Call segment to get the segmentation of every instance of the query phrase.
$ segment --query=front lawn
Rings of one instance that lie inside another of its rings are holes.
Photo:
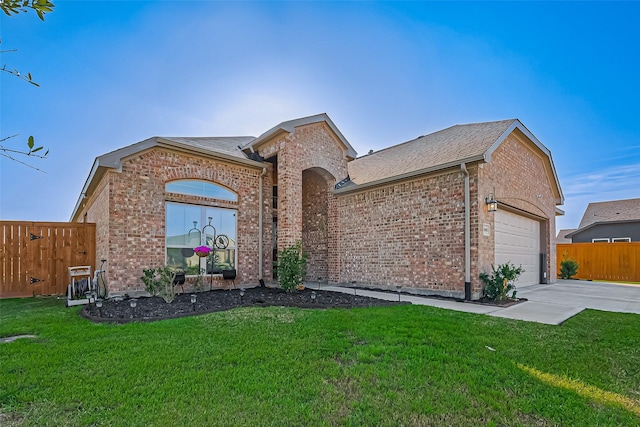
[[[586,311],[558,327],[418,306],[317,310],[290,308],[247,308],[151,323],[94,324],[78,316],[78,308],[64,308],[64,301],[51,298],[32,298],[19,300],[0,300],[0,337],[30,333],[38,337],[0,344],[0,425],[206,426],[211,425],[291,426],[314,425],[412,425],[457,426],[496,425],[629,426],[640,425],[640,315]]]

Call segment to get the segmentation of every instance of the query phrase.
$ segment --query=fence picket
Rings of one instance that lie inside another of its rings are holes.
[[[563,259],[569,258],[578,262],[579,266],[577,275],[573,278],[587,280],[604,280],[628,282],[640,282],[640,242],[617,242],[613,243],[600,242],[596,243],[556,244],[556,252],[558,272],[560,278],[560,265]]]
[[[0,298],[23,297],[37,295],[60,295],[65,293],[68,282],[67,267],[81,265],[91,265],[95,270],[95,224],[89,223],[39,222],[12,221],[0,221]]]

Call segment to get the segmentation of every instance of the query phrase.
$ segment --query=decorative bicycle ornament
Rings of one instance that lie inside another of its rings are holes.
[[[229,244],[229,238],[223,234],[218,234],[215,228],[211,223],[213,218],[208,216],[208,224],[203,227],[201,232],[197,227],[197,221],[194,221],[194,227],[187,233],[190,239],[193,232],[199,233],[200,238],[204,233],[206,244],[198,247],[194,248],[194,253],[200,257],[205,257],[209,256],[213,249],[226,249]]]

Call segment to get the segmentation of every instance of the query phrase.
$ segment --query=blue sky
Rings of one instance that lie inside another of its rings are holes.
[[[17,53],[2,53],[1,63],[32,74],[41,87],[34,87],[4,73],[0,77],[0,136],[21,135],[3,144],[9,148],[22,148],[29,134],[50,149],[49,159],[30,163],[45,170],[44,174],[0,157],[0,220],[68,221],[95,157],[152,136],[215,136],[258,135],[282,121],[326,111],[360,155],[457,124],[517,118],[551,151],[565,196],[566,216],[557,219],[558,228],[576,228],[588,202],[640,197],[640,69],[639,2],[361,2],[55,1],[56,7],[42,23],[33,12],[0,19],[1,49],[18,49]]]

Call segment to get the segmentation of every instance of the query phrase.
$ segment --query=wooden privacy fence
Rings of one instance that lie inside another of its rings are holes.
[[[560,264],[564,258],[569,258],[578,262],[579,266],[577,274],[574,278],[588,280],[604,280],[630,282],[640,282],[640,242],[617,242],[613,243],[588,243],[556,244],[556,250],[558,277],[560,277]]]
[[[95,224],[81,223],[1,221],[0,221],[0,297],[7,298],[40,295],[58,295],[66,293],[66,287],[69,282],[68,266],[91,265],[95,270]]]

